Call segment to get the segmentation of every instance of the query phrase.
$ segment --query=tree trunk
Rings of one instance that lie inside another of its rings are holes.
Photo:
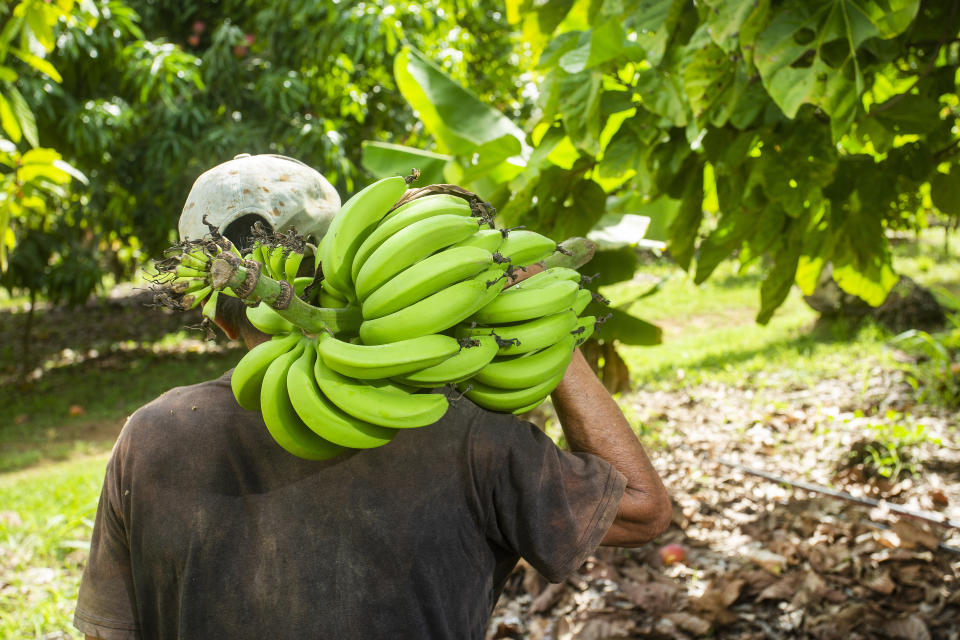
[[[24,324],[22,339],[21,382],[26,382],[27,377],[31,370],[31,359],[32,329],[36,299],[36,290],[30,289],[30,301]]]

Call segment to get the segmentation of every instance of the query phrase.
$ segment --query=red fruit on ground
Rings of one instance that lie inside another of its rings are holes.
[[[75,417],[83,415],[85,412],[85,408],[81,405],[71,405],[68,411],[70,416]]]
[[[187,38],[189,44],[193,47],[195,47],[199,45],[200,39],[198,35],[194,34]]]
[[[662,546],[659,550],[659,554],[664,565],[671,565],[677,563],[684,563],[686,554],[684,547],[678,544],[669,544]]]

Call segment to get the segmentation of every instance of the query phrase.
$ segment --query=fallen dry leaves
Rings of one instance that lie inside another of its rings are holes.
[[[625,398],[643,424],[655,426],[666,443],[650,452],[674,499],[673,525],[661,538],[638,549],[600,548],[588,562],[562,584],[549,584],[524,562],[509,579],[489,628],[488,639],[601,640],[612,638],[850,639],[899,638],[910,640],[960,638],[960,531],[772,482],[717,463],[721,459],[783,476],[958,518],[960,499],[960,460],[954,415],[914,404],[893,372],[876,371],[864,390],[863,381],[826,380],[815,388],[733,389],[711,384],[676,392],[641,392]],[[874,419],[890,408],[919,415],[944,446],[921,448],[917,458],[924,461],[920,474],[889,482],[843,465],[844,454],[863,438],[863,416]],[[666,544],[679,544],[685,549],[685,562],[665,565],[658,552]]]

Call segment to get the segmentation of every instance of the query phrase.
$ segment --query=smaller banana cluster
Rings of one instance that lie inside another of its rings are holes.
[[[549,268],[514,285],[474,315],[470,324],[459,324],[455,330],[455,335],[462,338],[475,337],[497,339],[498,348],[495,356],[472,376],[459,382],[458,386],[466,396],[479,405],[495,411],[527,412],[539,405],[561,380],[571,360],[574,349],[591,336],[597,323],[595,316],[579,317],[595,296],[587,288],[581,288],[581,274],[572,269],[558,266]]]
[[[596,323],[593,316],[580,317],[594,295],[582,286],[578,268],[592,255],[592,246],[584,239],[567,240],[571,253],[546,236],[524,229],[494,229],[489,205],[452,189],[409,198],[408,177],[379,180],[346,201],[317,248],[293,233],[268,235],[255,226],[253,247],[243,256],[212,227],[210,239],[181,244],[163,265],[171,297],[177,289],[181,308],[209,294],[214,298],[221,292],[244,299],[251,324],[273,338],[251,349],[239,362],[230,378],[233,391],[241,407],[260,412],[274,441],[293,455],[309,459],[326,459],[346,450],[386,445],[400,429],[422,427],[436,422],[449,407],[445,394],[426,390],[454,384],[471,400],[491,410],[520,413],[536,407],[559,383],[576,347],[590,336]],[[546,269],[519,282],[518,271],[538,262]],[[296,276],[306,258],[313,258],[313,277]]]

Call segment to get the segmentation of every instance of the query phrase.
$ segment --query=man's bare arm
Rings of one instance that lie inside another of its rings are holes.
[[[571,451],[593,453],[608,462],[627,477],[627,484],[616,518],[600,544],[628,547],[638,546],[656,537],[666,529],[671,520],[671,503],[664,486],[641,444],[618,406],[587,363],[578,348],[565,376],[552,395],[553,403]]]

